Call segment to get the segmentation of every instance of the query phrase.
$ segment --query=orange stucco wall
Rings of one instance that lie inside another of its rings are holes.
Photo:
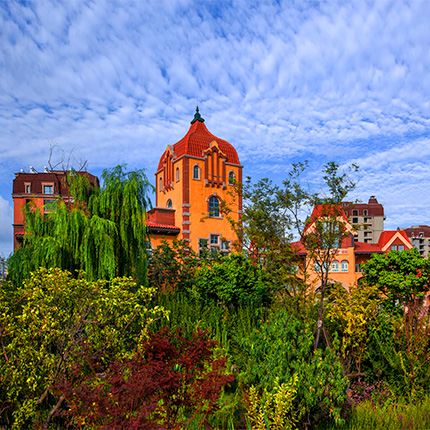
[[[164,168],[156,173],[156,205],[160,207],[166,207],[168,200],[172,199],[172,207],[175,211],[175,225],[181,229],[181,233],[176,238],[181,239],[189,239],[191,247],[198,252],[199,239],[209,239],[210,234],[218,234],[227,241],[234,241],[236,237],[226,216],[221,214],[220,218],[208,218],[208,198],[214,194],[218,199],[226,201],[232,208],[230,215],[237,221],[239,217],[239,202],[237,201],[233,205],[233,197],[227,193],[232,190],[232,186],[228,184],[228,175],[230,171],[234,173],[236,180],[241,180],[241,166],[226,164],[226,187],[208,185],[205,180],[205,160],[194,157],[185,156],[173,162],[174,179],[172,188],[168,189],[160,188],[160,179],[164,174]],[[193,179],[193,169],[196,164],[200,169],[200,179]],[[153,234],[153,247],[161,242],[161,236]],[[179,181],[176,180],[176,170],[179,166]],[[165,240],[172,241],[173,237],[165,235]]]

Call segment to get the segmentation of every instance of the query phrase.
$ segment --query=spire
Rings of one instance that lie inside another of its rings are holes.
[[[194,116],[194,118],[191,122],[191,124],[192,124],[197,121],[203,122],[205,121],[201,116],[199,113],[199,109],[197,105],[196,110],[196,112]]]

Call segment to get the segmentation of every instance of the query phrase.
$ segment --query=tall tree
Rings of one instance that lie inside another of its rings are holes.
[[[9,279],[19,284],[33,271],[40,267],[57,267],[71,271],[84,270],[88,279],[112,279],[117,276],[132,276],[141,284],[146,284],[147,258],[146,252],[147,242],[147,230],[145,222],[147,208],[150,204],[148,194],[152,188],[143,170],[126,172],[124,165],[103,171],[101,188],[91,187],[86,177],[76,174],[73,170],[68,173],[66,178],[71,197],[66,203],[59,198],[51,211],[43,213],[30,202],[25,206],[25,225],[26,231],[22,247],[11,258],[9,264]]]

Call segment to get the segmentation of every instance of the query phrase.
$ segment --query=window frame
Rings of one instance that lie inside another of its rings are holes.
[[[208,198],[208,214],[209,218],[218,218],[218,219],[222,218],[220,205],[220,201],[218,197],[219,196],[213,195]],[[211,202],[215,202],[216,200],[216,205]],[[214,208],[216,208],[216,212],[214,212]]]
[[[347,260],[343,260],[341,263],[341,272],[343,273],[347,273],[349,269],[349,265]]]
[[[193,180],[201,180],[201,169],[198,163],[193,166]],[[197,173],[197,178],[196,175],[196,171]]]

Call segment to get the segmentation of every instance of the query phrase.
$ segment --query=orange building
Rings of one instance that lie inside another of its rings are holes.
[[[356,240],[357,232],[352,226],[343,210],[340,208],[338,221],[343,226],[348,237],[344,238],[338,248],[332,250],[333,254],[330,265],[328,268],[328,278],[333,281],[339,282],[345,287],[349,288],[350,286],[355,285],[362,276],[362,271],[361,266],[371,258],[372,254],[377,253],[382,254],[393,250],[400,251],[411,249],[412,245],[404,231],[383,231],[380,236],[377,244],[362,242]],[[319,274],[320,268],[318,262],[312,261],[308,257],[308,253],[302,240],[293,244],[297,250],[297,254],[303,258],[309,268],[308,273],[311,284],[314,288],[318,288],[320,283],[320,278]],[[315,221],[324,211],[320,206],[316,206],[313,211],[310,223],[306,226],[303,235],[312,234],[315,229]]]
[[[46,167],[44,172],[40,173],[31,167],[31,172],[27,173],[23,171],[19,173],[15,173],[15,178],[13,181],[13,189],[12,194],[14,206],[14,217],[13,221],[14,239],[14,252],[23,240],[25,229],[25,223],[23,211],[23,206],[31,200],[42,212],[49,212],[49,204],[53,202],[60,196],[66,202],[70,197],[69,188],[65,179],[67,172],[61,171],[49,171]],[[86,175],[92,185],[99,186],[99,181],[97,177],[86,172],[78,171],[77,174],[82,175]]]
[[[242,183],[242,170],[236,150],[230,143],[216,137],[209,132],[197,108],[189,130],[183,138],[173,145],[168,145],[161,157],[156,174],[156,207],[148,213],[148,224],[152,246],[156,247],[164,239],[171,242],[174,238],[185,240],[198,253],[204,245],[213,250],[228,251],[236,237],[227,218],[221,209],[221,202],[225,201],[232,211],[228,214],[236,221],[240,219],[242,208],[242,202],[240,198],[236,200],[229,194],[235,181]]]

